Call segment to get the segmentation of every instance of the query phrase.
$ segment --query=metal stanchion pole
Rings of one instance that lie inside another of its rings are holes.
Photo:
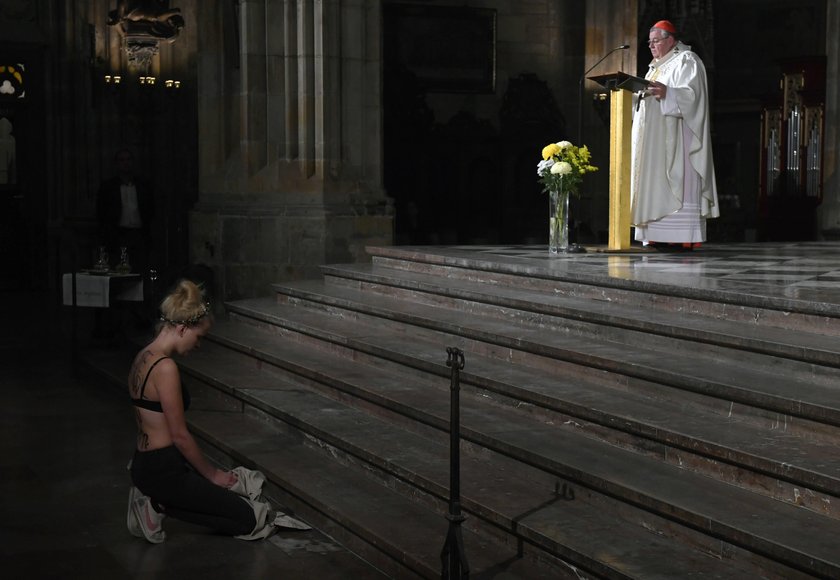
[[[444,546],[441,553],[442,571],[440,577],[444,580],[459,578],[465,579],[469,577],[469,568],[463,543],[461,525],[465,518],[461,513],[460,500],[460,420],[459,397],[459,372],[465,367],[464,354],[460,349],[453,347],[447,347],[448,358],[446,363],[451,369],[450,397],[451,401],[450,426],[450,493],[449,512],[447,516],[449,527]]]

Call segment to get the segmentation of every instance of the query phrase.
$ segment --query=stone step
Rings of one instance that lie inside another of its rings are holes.
[[[694,353],[687,349],[668,349],[658,343],[649,348],[648,341],[639,340],[630,344],[610,341],[608,332],[603,338],[564,333],[561,325],[550,327],[525,321],[501,321],[452,308],[412,303],[351,288],[330,286],[321,281],[306,281],[275,287],[281,299],[291,300],[297,306],[341,312],[340,316],[375,321],[383,327],[401,328],[410,325],[414,336],[436,337],[442,333],[448,337],[457,337],[497,349],[509,360],[513,352],[563,361],[628,377],[632,377],[771,411],[835,426],[840,425],[840,402],[836,395],[836,385],[840,383],[840,370],[760,355],[746,356],[743,352],[720,348],[715,354],[706,352]]]
[[[522,459],[528,464],[556,476],[670,520],[676,520],[688,529],[699,531],[711,531],[714,537],[778,561],[794,568],[819,570],[830,575],[840,572],[840,555],[828,539],[837,522],[800,507],[771,499],[654,459],[583,436],[565,427],[537,422],[513,410],[487,404],[481,409],[466,408],[462,411],[463,435],[465,441],[508,457]],[[249,328],[254,337],[241,349],[253,356],[262,351],[269,352],[289,348],[289,338]],[[418,421],[431,425],[445,422],[445,418],[427,409],[433,402],[414,410]],[[356,363],[349,366],[346,372],[360,372]],[[261,358],[286,358],[286,355],[261,355]],[[814,541],[814,535],[826,541]],[[366,329],[357,328],[362,335]],[[364,384],[374,384],[371,379]]]
[[[470,364],[461,375],[466,387],[477,389],[480,397],[505,405],[544,415],[543,420],[574,425],[575,429],[604,439],[615,445],[630,447],[700,471],[727,472],[731,481],[739,476],[757,490],[770,490],[776,498],[798,503],[837,516],[828,497],[839,495],[840,456],[832,439],[818,437],[813,433],[820,427],[791,422],[789,427],[780,425],[778,417],[750,417],[748,409],[736,408],[729,402],[700,397],[675,399],[670,389],[651,385],[620,385],[576,375],[565,376],[551,369],[539,369],[470,352]],[[444,342],[431,342],[353,321],[344,323],[329,319],[318,322],[314,314],[264,301],[265,310],[251,310],[254,317],[263,314],[277,321],[285,311],[287,324],[349,349],[345,356],[358,361],[364,352],[375,360],[390,359],[399,367],[446,377]],[[314,357],[314,369],[321,357],[317,344],[304,340],[291,360],[305,361]],[[231,336],[231,348],[241,348],[238,343],[247,343],[247,327],[233,326],[229,330],[217,329],[216,338]],[[310,369],[281,359],[269,358],[270,362],[296,373],[311,373]],[[421,395],[407,407],[432,405]],[[242,310],[246,305],[239,303],[231,307]],[[305,327],[296,323],[306,317]],[[244,331],[246,335],[237,337],[236,331]]]
[[[374,264],[390,268],[431,274],[444,279],[467,279],[488,284],[509,285],[527,290],[537,289],[562,295],[636,306],[645,310],[658,310],[698,314],[721,320],[749,322],[758,325],[840,337],[840,308],[837,304],[810,300],[807,296],[757,294],[735,282],[730,285],[723,283],[711,288],[703,286],[686,286],[681,279],[692,267],[690,256],[681,258],[690,263],[677,265],[670,276],[660,271],[649,277],[622,274],[625,264],[617,262],[614,275],[603,276],[603,256],[595,258],[591,275],[579,263],[587,257],[576,258],[572,267],[564,260],[549,260],[537,264],[533,259],[519,260],[516,252],[483,254],[473,248],[463,251],[456,247],[411,248],[394,246],[366,248]],[[695,258],[700,268],[714,268],[714,253],[706,252]],[[729,253],[723,252],[719,256],[725,260]],[[633,265],[644,267],[645,261]]]
[[[635,301],[630,303],[602,295],[596,297],[560,292],[553,286],[549,289],[521,288],[521,279],[497,278],[490,281],[486,275],[476,282],[465,275],[451,277],[371,264],[347,264],[321,267],[327,284],[350,285],[369,292],[405,298],[431,305],[467,303],[475,310],[482,304],[485,312],[493,312],[489,307],[495,307],[510,317],[510,311],[551,316],[563,319],[570,323],[581,322],[591,323],[703,344],[710,344],[835,367],[840,365],[840,345],[835,336],[761,324],[756,321],[756,315],[745,321],[729,316],[709,316],[696,311],[658,309]]]
[[[371,542],[378,536],[377,546],[426,577],[434,576],[434,570],[423,569],[420,563],[430,561],[435,552],[415,553],[442,545],[445,528],[441,514],[446,508],[448,445],[399,429],[389,422],[320,395],[256,365],[235,380],[229,375],[231,366],[222,353],[211,351],[204,360],[191,360],[186,372],[217,377],[217,373],[226,373],[225,383],[249,405],[305,434],[301,437],[277,436],[263,419],[246,417],[237,421],[256,422],[256,426],[238,424],[215,412],[189,417],[207,439],[222,447],[237,447],[236,439],[245,442],[236,452],[243,461],[247,458],[298,501],[297,514],[316,508],[311,518],[327,518]],[[535,470],[510,459],[466,454],[462,462],[462,505],[470,516],[465,525],[465,543],[472,565],[495,566],[511,557],[511,553],[488,548],[486,534],[478,535],[477,517],[507,531],[528,544],[523,550],[529,553],[538,548],[602,577],[674,578],[687,567],[701,569],[720,578],[741,578],[761,571],[796,576],[796,572],[759,558],[760,564],[750,561],[736,546],[721,547],[717,539],[692,548],[661,531],[673,525],[648,515],[625,519],[617,517],[624,509],[613,500],[583,488],[573,488],[550,477],[535,478],[528,475]],[[415,528],[426,522],[426,530],[382,530],[392,519],[398,522],[411,518]],[[418,502],[417,493],[431,494],[434,501]],[[382,489],[379,485],[403,490],[402,495]],[[378,486],[370,474],[382,471]],[[529,572],[519,577],[527,578],[546,577]],[[325,479],[344,491],[324,486]],[[373,380],[357,371],[360,380]],[[518,566],[526,567],[528,559],[521,559]],[[560,562],[560,570],[571,569]]]
[[[840,455],[837,451],[836,429],[800,420],[754,413],[749,408],[706,397],[690,397],[659,385],[605,380],[575,373],[563,373],[554,368],[539,368],[470,352],[470,366],[461,374],[466,386],[479,389],[479,396],[512,407],[525,408],[549,421],[573,424],[576,430],[621,446],[629,447],[702,472],[713,473],[752,488],[839,518],[831,499],[840,495]],[[458,341],[430,341],[373,323],[342,319],[264,300],[233,303],[230,311],[265,317],[272,323],[306,335],[291,337],[302,342],[295,356],[300,360],[320,356],[319,340],[348,349],[345,357],[360,361],[361,352],[376,360],[389,360],[399,367],[446,377],[444,346]],[[217,328],[216,337],[231,336],[230,346],[238,349],[237,342],[248,342],[246,326]],[[284,360],[269,360],[294,372],[308,372]],[[408,406],[431,405],[422,395]],[[244,330],[246,334],[237,338],[235,332]],[[836,433],[822,433],[829,428]]]
[[[330,454],[305,443],[299,434],[281,430],[259,417],[243,413],[198,412],[188,415],[190,427],[197,435],[229,456],[231,462],[263,471],[283,505],[293,507],[294,514],[345,545],[393,578],[440,578],[440,554],[448,527],[444,515],[410,499],[346,464],[338,461]],[[471,572],[479,576],[503,566],[511,578],[573,578],[571,574],[558,574],[557,569],[539,566],[517,556],[517,551],[477,534],[464,524],[461,530]]]

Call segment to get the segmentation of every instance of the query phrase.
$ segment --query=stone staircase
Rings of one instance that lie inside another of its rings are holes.
[[[769,300],[734,295],[724,301],[705,299],[702,292],[620,286],[609,280],[574,278],[393,247],[370,249],[372,264],[324,266],[322,280],[277,284],[271,297],[230,302],[200,349],[178,362],[195,401],[187,420],[221,461],[258,468],[268,476],[272,498],[360,555],[391,578],[440,577],[440,555],[448,525],[450,367],[446,366],[448,346],[465,352],[461,391],[463,537],[472,578],[840,578],[838,502],[840,495],[840,345],[837,320],[815,309],[781,310]]]

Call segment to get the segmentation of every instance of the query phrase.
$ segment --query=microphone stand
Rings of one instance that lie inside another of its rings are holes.
[[[630,44],[624,44],[611,50],[592,66],[584,72],[579,81],[579,111],[578,122],[577,145],[581,146],[582,136],[583,112],[583,92],[584,82],[587,74],[597,67],[602,62],[613,53],[619,50],[625,50],[630,48]]]

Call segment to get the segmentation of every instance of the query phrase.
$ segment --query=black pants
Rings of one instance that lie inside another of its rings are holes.
[[[182,455],[174,446],[145,452],[136,451],[132,462],[131,473],[133,483],[143,494],[149,496],[154,504],[160,507],[167,516],[208,527],[227,535],[238,535],[251,533],[256,525],[253,509],[243,498],[230,491],[214,484],[194,471]]]

